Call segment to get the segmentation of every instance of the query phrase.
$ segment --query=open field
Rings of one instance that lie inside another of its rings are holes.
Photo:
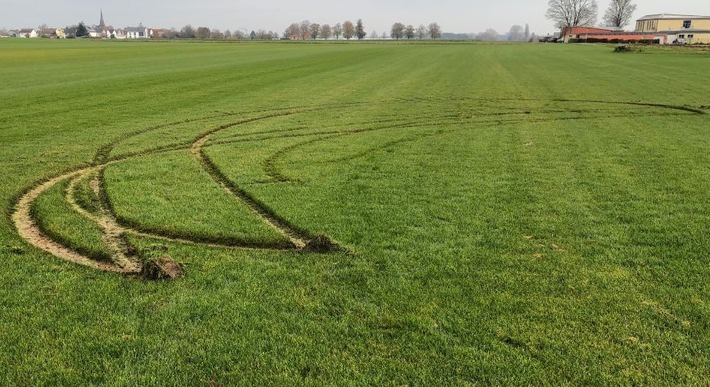
[[[0,162],[3,172],[0,199],[5,209],[0,229],[0,385],[157,384],[205,385],[304,384],[356,385],[527,384],[704,384],[710,377],[710,88],[707,78],[710,53],[657,50],[620,54],[603,45],[297,44],[124,43],[81,41],[23,41],[0,39]],[[146,281],[135,275],[142,260],[166,255],[184,265],[186,275],[174,281]],[[303,247],[320,235],[338,246],[318,253]]]

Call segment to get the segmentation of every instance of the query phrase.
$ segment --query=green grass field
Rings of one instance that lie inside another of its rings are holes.
[[[83,41],[37,41],[0,39],[0,165],[3,171],[0,198],[6,210],[0,228],[0,385],[454,385],[705,384],[710,377],[710,84],[706,81],[710,53],[651,49],[622,55],[603,45],[126,43]],[[121,238],[139,257],[166,255],[184,265],[184,277],[171,281],[148,281],[136,276],[105,272],[59,258],[23,240],[15,225],[16,206],[33,193],[31,217],[48,237],[77,253],[106,261],[116,249],[96,221],[115,222]],[[299,246],[321,234],[341,248],[314,253]]]

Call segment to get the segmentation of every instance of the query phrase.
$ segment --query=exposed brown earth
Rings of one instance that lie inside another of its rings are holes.
[[[263,247],[225,245],[143,232],[119,222],[113,213],[108,202],[102,202],[99,213],[91,213],[81,207],[76,201],[75,195],[77,183],[83,178],[91,174],[90,187],[99,198],[103,195],[100,174],[107,165],[137,156],[133,154],[109,157],[115,145],[132,136],[172,125],[166,124],[144,129],[122,137],[102,147],[97,153],[94,166],[81,168],[50,179],[28,190],[18,201],[12,219],[20,235],[32,245],[60,258],[102,271],[132,274],[150,271],[146,278],[174,278],[180,275],[180,265],[166,257],[144,263],[126,239],[127,234],[174,242],[196,244],[213,247],[243,249],[266,249],[283,250],[289,247]],[[337,244],[325,236],[312,237],[306,232],[297,229],[252,196],[229,180],[212,161],[205,152],[212,135],[223,130],[251,122],[309,111],[322,110],[311,107],[291,110],[263,111],[263,115],[234,122],[215,127],[199,135],[192,143],[172,146],[168,149],[188,149],[214,181],[236,199],[252,210],[259,218],[289,239],[294,249],[315,252],[324,252],[342,250]],[[70,181],[66,199],[76,212],[96,223],[103,231],[103,239],[113,262],[100,262],[77,252],[55,241],[43,233],[33,218],[31,213],[32,203],[45,191],[66,180]],[[652,114],[707,114],[708,106],[690,107],[638,102],[587,101],[557,100],[551,102],[547,109],[567,110],[556,105],[571,102],[583,102],[597,104],[600,108],[590,109],[586,112],[608,115],[611,111],[602,107],[623,105],[654,110]],[[493,114],[481,114],[472,110],[466,117],[453,116],[445,118],[452,120],[466,119],[480,123],[508,120],[531,122],[555,120],[548,117],[528,117],[531,111],[524,111],[525,117],[521,118],[522,112],[512,111]],[[311,141],[316,142],[331,137],[414,125],[415,119],[407,122],[386,124],[356,129],[347,129],[317,133],[322,137]],[[299,144],[278,152],[266,163],[273,181],[288,180],[276,169],[276,161],[282,154],[305,144]],[[297,136],[286,129],[285,133],[267,131],[269,138]],[[385,147],[394,146],[411,139],[403,139],[382,145]],[[591,118],[581,115],[562,118],[570,120]],[[158,148],[147,153],[161,152]],[[146,269],[147,264],[151,265],[152,269]],[[242,141],[237,137],[231,141]]]
[[[43,183],[32,189],[22,196],[18,202],[15,211],[12,216],[13,221],[20,235],[32,245],[55,256],[75,263],[103,271],[122,273],[136,273],[135,267],[122,267],[114,264],[97,261],[76,252],[60,244],[43,234],[31,216],[31,210],[32,202],[36,199],[44,192],[63,181],[90,172],[93,168],[87,168],[61,175],[53,178]]]

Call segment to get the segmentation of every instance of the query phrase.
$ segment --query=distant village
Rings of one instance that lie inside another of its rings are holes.
[[[103,11],[101,11],[99,24],[90,26],[84,25],[83,22],[74,26],[54,28],[54,27],[43,26],[36,28],[27,28],[23,29],[6,31],[0,30],[0,38],[52,38],[56,39],[79,38],[130,39],[143,39],[158,38],[163,36],[172,32],[171,30],[145,27],[141,23],[136,27],[128,27],[121,29],[106,24],[104,20]]]

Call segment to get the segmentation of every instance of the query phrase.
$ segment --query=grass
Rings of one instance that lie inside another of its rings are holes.
[[[96,176],[96,174],[88,174],[85,176],[80,178],[74,186],[74,199],[77,205],[89,213],[97,216],[102,214],[102,207],[101,200],[97,194],[91,187],[91,182]]]
[[[67,202],[65,195],[69,183],[66,181],[55,186],[43,193],[33,205],[31,212],[40,229],[47,235],[78,252],[100,261],[110,261],[110,255],[102,237],[102,229],[97,225],[80,214]]]
[[[288,240],[270,228],[246,207],[213,182],[187,151],[178,151],[142,157],[107,167],[104,177],[108,198],[120,223],[133,226],[142,231],[153,232],[164,236],[233,245],[274,246],[288,246]]]
[[[451,385],[482,384],[704,384],[710,374],[709,335],[710,166],[708,127],[710,84],[702,82],[708,53],[648,49],[641,53],[613,54],[610,45],[207,44],[168,42],[21,41],[1,40],[0,164],[5,172],[0,197],[9,209],[19,193],[38,180],[97,159],[108,149],[125,159],[105,167],[105,187],[116,215],[135,229],[205,241],[258,241],[270,244],[285,240],[216,183],[190,152],[190,144],[200,133],[212,132],[203,149],[220,174],[296,228],[332,238],[348,248],[349,253],[229,249],[129,235],[130,243],[145,256],[169,256],[185,264],[186,276],[177,281],[154,283],[98,272],[62,261],[22,243],[7,215],[0,224],[0,384],[245,384],[394,384]],[[78,243],[92,234],[68,222],[85,219],[67,210],[59,185],[35,202],[43,221],[64,222],[65,244]],[[95,199],[83,181],[77,199],[87,209]],[[153,152],[167,145],[176,150]]]
[[[136,134],[124,139],[118,141],[112,148],[109,156],[116,158],[120,158],[136,154],[146,153],[171,147],[176,147],[189,145],[195,137],[204,131],[216,126],[229,123],[230,118],[223,113],[215,112],[213,115],[202,118],[190,119],[185,122],[178,122],[140,130],[141,133]]]

